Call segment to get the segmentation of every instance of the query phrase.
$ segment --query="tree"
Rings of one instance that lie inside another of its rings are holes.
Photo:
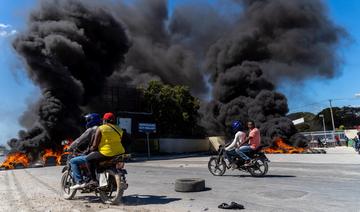
[[[200,101],[196,98],[192,96],[188,87],[176,85],[176,86],[165,85],[158,81],[150,81],[148,87],[143,90],[145,100],[151,109],[155,120],[158,126],[158,131],[161,136],[170,137],[178,137],[180,136],[185,137],[197,135],[201,132],[201,128],[197,125],[199,116]]]
[[[338,129],[341,130],[345,130],[346,129],[344,125],[340,125]]]
[[[321,114],[324,115],[326,130],[332,130],[332,124],[330,108],[325,108],[320,112],[316,115],[310,113],[304,112],[289,114],[288,117],[293,120],[303,117],[305,117],[305,123],[296,126],[298,130],[302,132],[309,131],[323,131],[323,124],[322,119],[319,115]],[[344,107],[340,108],[335,106],[333,109],[335,127],[341,130],[344,129],[350,129],[356,126],[360,125],[360,108],[354,107]]]
[[[305,132],[312,131],[321,127],[321,124],[314,122],[314,120],[316,117],[316,115],[312,113],[306,112],[300,112],[296,113],[293,113],[286,116],[292,120],[301,119],[299,118],[304,118],[305,122],[297,125],[295,126],[298,131],[301,132]]]

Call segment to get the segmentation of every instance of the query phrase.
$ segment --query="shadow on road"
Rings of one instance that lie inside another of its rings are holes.
[[[291,175],[266,175],[262,177],[254,177],[250,175],[223,175],[226,176],[231,177],[235,177],[248,178],[246,177],[253,178],[294,178],[297,176]]]
[[[78,200],[90,203],[102,203],[99,197],[95,196],[96,195],[92,196],[88,195],[90,196],[79,196],[75,197],[74,201],[75,200]]]
[[[208,158],[210,155],[206,152],[207,153],[200,152],[202,153],[186,154],[172,154],[166,155],[152,156],[151,158],[147,158],[147,157],[143,155],[135,156],[128,161],[125,162],[129,163],[136,163],[150,161],[154,161],[169,160],[180,159],[197,157],[200,158],[204,157]]]
[[[181,200],[181,198],[169,198],[166,196],[145,195],[144,195],[131,195],[127,196],[124,196],[123,199],[123,203],[126,205],[138,205],[163,204],[168,204],[168,203]]]
[[[131,206],[144,205],[148,205],[152,204],[156,205],[163,204],[168,204],[168,203],[181,200],[181,198],[169,198],[166,196],[145,195],[144,195],[130,195],[128,196],[124,196],[123,199],[122,203],[125,205]],[[102,203],[99,197],[93,196],[80,196],[75,199],[77,200],[81,200],[90,203]]]

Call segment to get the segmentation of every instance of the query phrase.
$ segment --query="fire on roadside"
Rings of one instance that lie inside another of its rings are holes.
[[[17,165],[21,165],[26,168],[27,167],[29,167],[30,161],[29,157],[25,154],[20,152],[14,152],[16,153],[12,153],[8,154],[6,159],[0,166],[6,169],[14,169]]]
[[[17,168],[16,167],[16,166],[21,165],[26,168],[30,166],[31,161],[29,157],[25,154],[20,152],[15,152],[7,155],[6,159],[0,166],[0,168],[11,169]],[[63,149],[57,151],[50,149],[45,149],[40,159],[46,164],[47,160],[51,157],[55,158],[56,162],[56,165],[61,165],[62,158],[69,153],[65,151],[69,146],[68,144],[63,146]]]
[[[61,161],[63,156],[69,154],[69,153],[65,151],[69,146],[70,145],[65,145],[62,150],[56,151],[55,151],[51,149],[45,149],[43,154],[42,157],[43,163],[44,161],[46,165],[47,160],[51,157],[55,158],[56,160],[56,165],[61,165]]]
[[[264,152],[270,154],[296,154],[305,152],[307,150],[304,148],[291,146],[285,143],[283,139],[281,138],[277,138],[274,143],[274,146],[264,149]]]

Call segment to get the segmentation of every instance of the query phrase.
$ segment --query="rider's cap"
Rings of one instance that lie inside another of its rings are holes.
[[[110,113],[105,113],[103,117],[103,120],[115,120],[115,117],[113,113],[109,112]]]

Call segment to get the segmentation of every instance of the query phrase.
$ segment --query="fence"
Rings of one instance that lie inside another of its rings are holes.
[[[344,131],[336,131],[333,137],[333,131],[316,131],[312,132],[304,132],[300,134],[302,134],[311,141],[310,143],[310,147],[333,147],[339,145],[348,145],[348,140],[353,138],[348,138],[345,133]],[[337,142],[336,137],[339,138],[337,144]]]

